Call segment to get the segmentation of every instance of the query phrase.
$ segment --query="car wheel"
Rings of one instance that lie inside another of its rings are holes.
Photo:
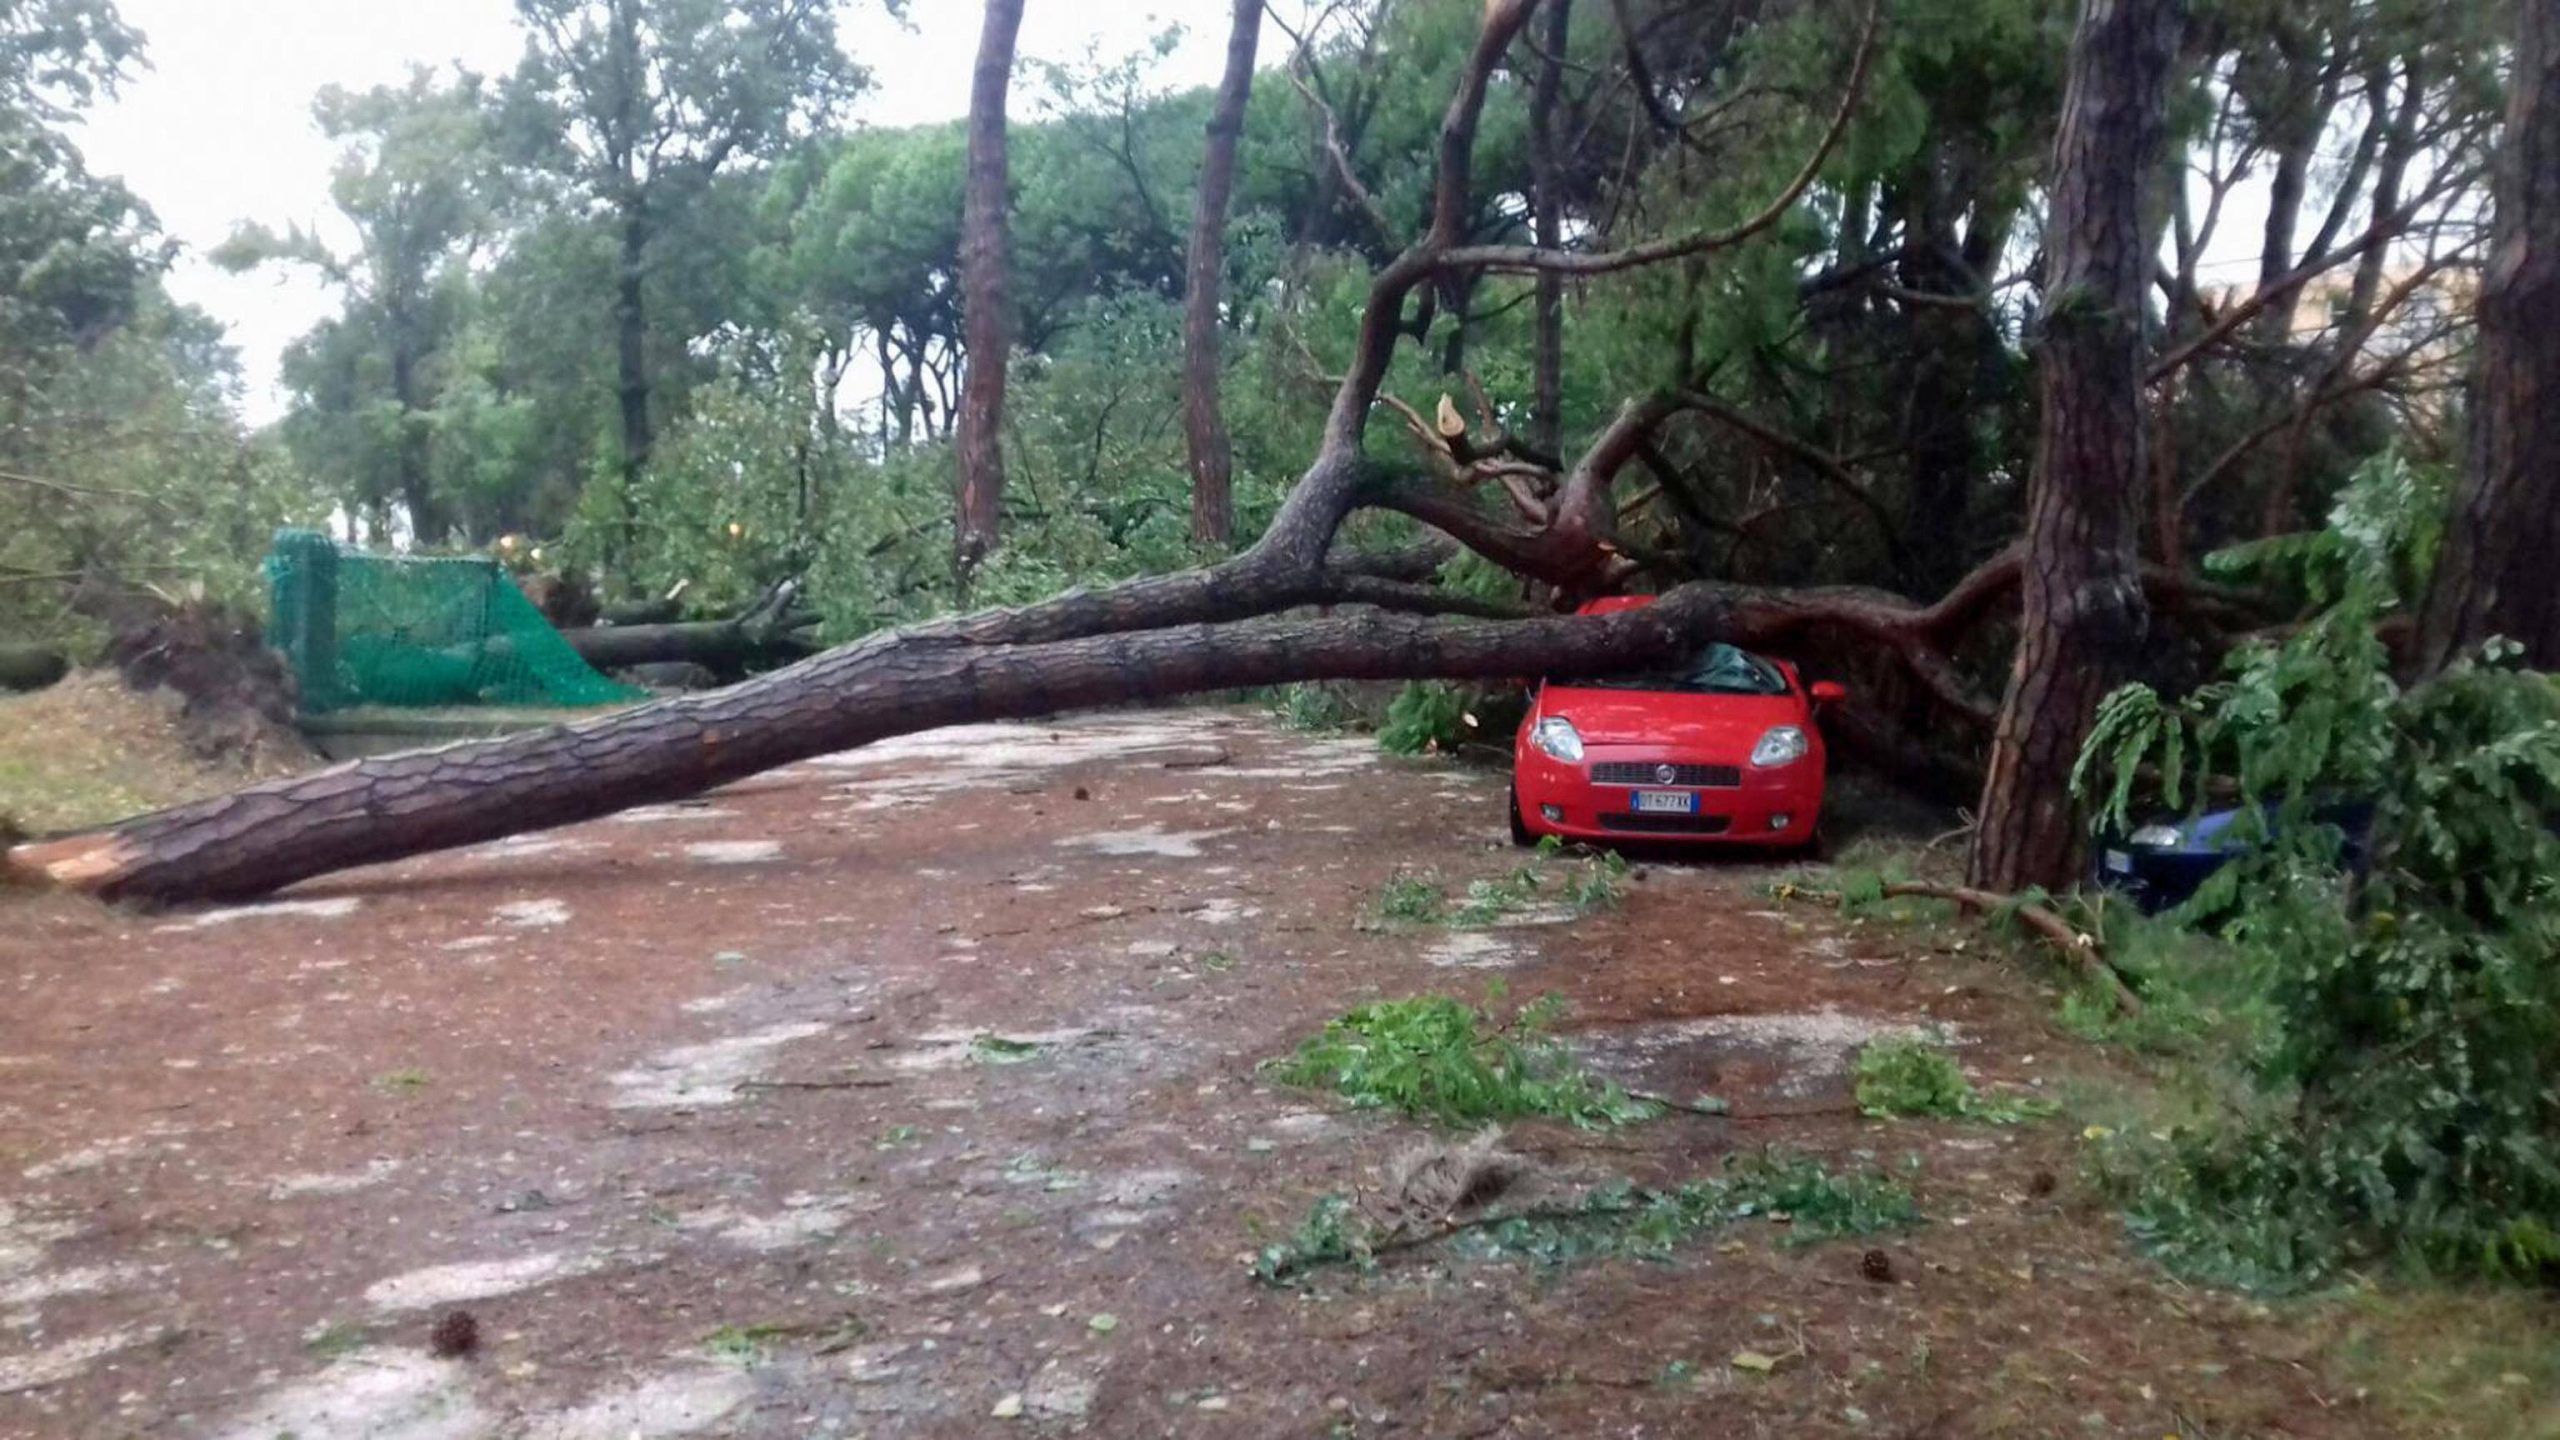
[[[1509,806],[1509,823],[1511,840],[1516,846],[1527,847],[1534,846],[1538,838],[1525,824],[1515,783],[1510,791]]]

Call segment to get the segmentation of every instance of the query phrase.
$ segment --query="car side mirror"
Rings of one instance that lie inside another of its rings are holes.
[[[1810,699],[1818,706],[1836,705],[1845,702],[1849,697],[1849,691],[1844,685],[1833,681],[1818,681],[1809,688]]]

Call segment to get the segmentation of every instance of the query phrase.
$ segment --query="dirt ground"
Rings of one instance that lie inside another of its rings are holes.
[[[267,906],[142,917],[30,898],[0,907],[0,1436],[242,1439],[958,1435],[2383,1435],[2391,1424],[2321,1363],[2322,1336],[2283,1311],[2179,1284],[2130,1252],[2117,1221],[2078,1189],[2074,1121],[2006,1128],[1861,1119],[1847,1102],[1846,1064],[1874,1034],[1923,1028],[1954,1044],[1979,1082],[2063,1093],[2112,1081],[2102,1062],[2052,1027],[2050,994],[1937,938],[1765,900],[1765,865],[1643,866],[1622,908],[1571,922],[1460,930],[1380,925],[1377,890],[1398,865],[1460,882],[1509,868],[1498,775],[1380,757],[1370,740],[1288,734],[1253,713],[1192,709],[941,732],[791,768],[710,798],[305,885]],[[1503,1143],[1558,1177],[1674,1182],[1771,1143],[1906,1177],[1926,1222],[1882,1239],[1788,1248],[1783,1225],[1752,1221],[1659,1261],[1490,1262],[1430,1249],[1284,1291],[1254,1282],[1245,1262],[1329,1192],[1360,1192],[1429,1130],[1270,1084],[1256,1068],[1361,999],[1441,991],[1477,999],[1497,979],[1515,998],[1553,991],[1591,1064],[1650,1090],[1724,1096],[1735,1110],[1594,1133],[1523,1124]],[[457,1309],[476,1321],[476,1348],[439,1358],[430,1331]]]

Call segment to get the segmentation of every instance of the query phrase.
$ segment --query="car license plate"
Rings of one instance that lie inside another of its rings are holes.
[[[1641,813],[1696,813],[1698,797],[1694,793],[1672,791],[1632,791],[1631,803],[1633,811]]]
[[[2126,852],[2115,850],[2106,850],[2103,857],[2104,868],[2109,872],[2120,875],[2130,875],[2133,870],[2132,857]]]

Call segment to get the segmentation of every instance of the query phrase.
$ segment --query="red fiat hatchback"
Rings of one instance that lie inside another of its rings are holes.
[[[1578,840],[1690,840],[1784,848],[1809,846],[1816,835],[1825,788],[1826,754],[1815,720],[1818,708],[1847,698],[1844,688],[1826,681],[1807,688],[1793,666],[1715,642],[1672,669],[1624,676],[1541,682],[1517,736],[1511,806],[1512,837],[1524,845],[1549,835]],[[1604,614],[1650,604],[1652,597],[1632,596],[1594,600],[1581,613]]]

